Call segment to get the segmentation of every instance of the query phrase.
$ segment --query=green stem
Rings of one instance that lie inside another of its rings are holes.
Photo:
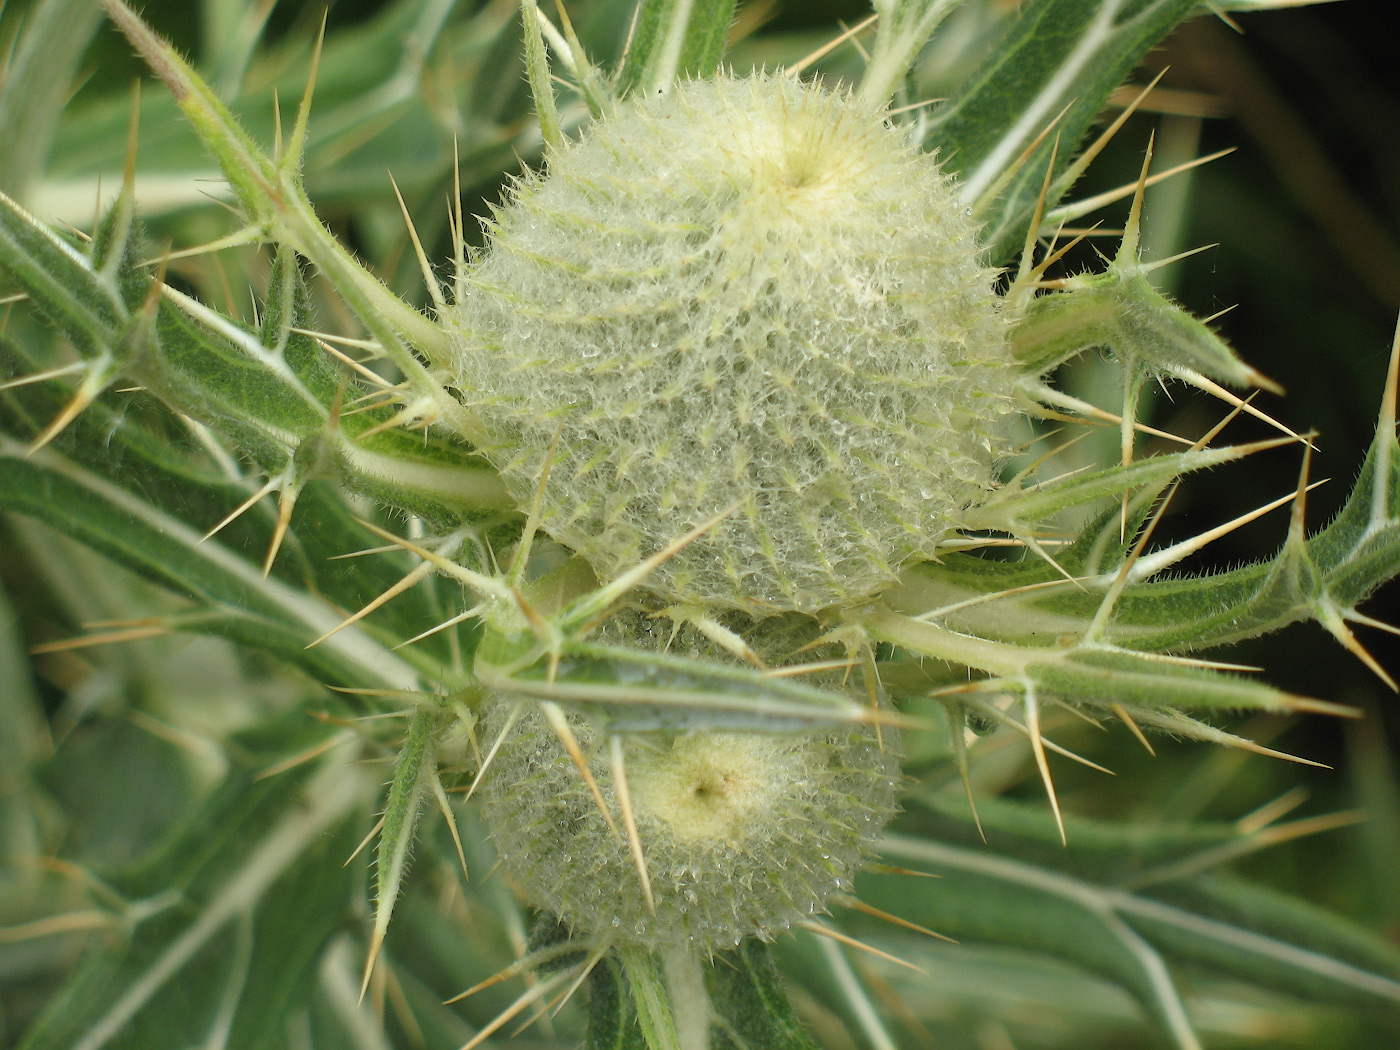
[[[671,1010],[680,1050],[709,1050],[713,1008],[705,983],[701,963],[695,952],[679,946],[667,953],[663,961],[663,972],[670,1000]]]

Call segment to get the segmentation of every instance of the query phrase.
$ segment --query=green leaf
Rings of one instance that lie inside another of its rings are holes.
[[[932,117],[925,145],[937,149],[962,179],[964,200],[977,206],[988,226],[983,236],[995,262],[1005,262],[1021,249],[1025,230],[1041,190],[1050,157],[1056,146],[1056,174],[1063,172],[1106,99],[1139,61],[1173,26],[1196,11],[1199,0],[1032,0],[1019,6],[1000,40],[993,44],[984,63]],[[1018,159],[1041,134],[1049,132],[1023,164]],[[1055,185],[1051,205],[1069,187]]]
[[[667,91],[678,78],[710,76],[718,66],[723,55],[725,37],[733,20],[737,0],[639,0],[627,49],[617,74],[619,96],[636,92],[651,95]]]
[[[438,775],[433,754],[434,734],[439,718],[439,712],[426,706],[414,712],[400,752],[384,812],[377,853],[376,901],[369,959],[371,967],[380,949],[400,893],[403,878],[407,872],[420,818],[432,780]],[[367,966],[364,980],[368,981],[370,972]]]
[[[247,767],[229,778],[205,803],[184,830],[142,868],[112,880],[125,903],[114,917],[125,935],[90,958],[26,1036],[22,1050],[107,1050],[215,1042],[242,1047],[272,1046],[287,1012],[305,1001],[325,938],[342,924],[354,880],[341,863],[354,844],[356,818],[368,800],[373,782],[339,749],[315,767],[259,781]]]
[[[1269,447],[1272,442],[1252,445],[1232,446],[1158,455],[1081,474],[1076,474],[1035,486],[1008,485],[996,491],[987,502],[968,511],[967,526],[974,529],[994,529],[1021,534],[1067,510],[1093,504],[1142,489],[1157,492],[1171,481],[1188,473],[1221,465]]]
[[[522,0],[522,17],[526,24],[524,28],[524,46],[526,67],[540,127],[541,136],[550,148],[558,148],[563,144],[563,140],[541,25],[541,15],[535,0]]]
[[[0,845],[0,887],[17,882],[21,884],[33,876],[21,867],[31,863],[40,855],[40,830],[33,803],[32,767],[42,753],[46,728],[12,604],[4,589],[0,586],[0,681],[6,684],[0,691]]]
[[[636,1009],[621,961],[614,953],[608,953],[594,969],[589,980],[588,1029],[587,1050],[649,1050],[649,1046],[638,1023]]]
[[[1192,539],[1158,551],[1148,550],[1134,563],[1102,629],[1102,640],[1124,649],[1168,653],[1220,646],[1282,628],[1299,620],[1314,619],[1349,644],[1348,620],[1364,619],[1356,608],[1400,571],[1400,445],[1396,432],[1396,371],[1400,366],[1400,352],[1393,357],[1375,437],[1356,484],[1338,516],[1312,537],[1304,538],[1300,508],[1278,555],[1220,572],[1169,577],[1164,571],[1200,546]],[[975,637],[1022,645],[1042,645],[1047,638],[1081,637],[1089,632],[1121,570],[1147,509],[1140,504],[1122,534],[1118,510],[1110,511],[1083,532],[1073,545],[1055,552],[1057,567],[1035,558],[1012,563],[959,554],[907,571],[902,588],[890,596],[893,609]]]
[[[964,0],[875,0],[873,6],[878,17],[878,35],[860,86],[860,97],[867,105],[878,106],[888,103],[896,88],[913,68],[919,53],[942,20]]]
[[[460,158],[467,213],[479,212],[470,194],[494,196],[498,174],[537,148],[534,132],[525,119],[529,98],[520,79],[518,21],[494,13],[463,19],[464,7],[435,0],[389,0],[365,21],[345,19],[337,28],[334,12],[319,65],[315,119],[308,131],[303,171],[310,195],[327,214],[385,206],[400,214],[384,165],[390,157],[396,182],[409,201],[424,199],[423,215],[442,211],[440,190],[450,181],[455,152]],[[295,99],[303,93],[310,71],[316,20],[306,16],[295,30],[252,57],[239,92],[236,78],[254,43],[256,8],[209,4],[210,17],[201,24],[208,42],[206,76],[256,142],[271,143],[275,140],[274,98]],[[132,104],[124,81],[119,92],[68,107],[57,130],[49,172],[26,203],[42,216],[78,224],[89,222],[98,186],[118,183],[127,149]],[[169,93],[146,90],[140,104],[141,153],[135,189],[139,209],[145,217],[218,211],[231,194]],[[424,67],[450,74],[458,115],[449,134],[441,125],[442,85]],[[227,18],[217,12],[233,7]]]
[[[1127,265],[1111,264],[1105,273],[1068,278],[1064,290],[1035,298],[1012,333],[1012,351],[1029,372],[1042,376],[1071,358],[1093,347],[1108,348],[1135,368],[1144,368],[1158,373],[1191,370],[1235,386],[1259,385],[1260,375],[1241,361],[1231,348],[1208,327],[1162,295],[1148,280],[1145,269],[1131,259]]]
[[[88,258],[68,241],[56,236],[9,197],[0,192],[0,268],[24,288],[31,302],[68,335],[80,352],[89,357],[104,357],[120,344],[130,319],[128,307],[115,283],[95,272]]]
[[[1008,808],[991,806],[981,812],[991,847],[975,844],[976,832],[967,818],[931,817],[927,809],[916,808],[907,824],[920,835],[890,834],[882,844],[890,859],[942,877],[934,881],[896,874],[863,875],[858,889],[866,902],[957,939],[1011,945],[1068,961],[1098,973],[1133,992],[1181,1048],[1198,1045],[1166,962],[1176,960],[1216,967],[1234,977],[1290,994],[1303,990],[1314,1000],[1365,1006],[1388,1018],[1400,1017],[1400,953],[1359,928],[1278,894],[1212,875],[1129,890],[1119,887],[1123,863],[1108,856],[1104,831],[1087,853],[1078,846],[1080,825],[1069,819],[1069,854],[1053,865],[1037,858],[1048,853],[1043,839],[1057,833],[1049,818],[1033,840],[1004,819]],[[1154,854],[1151,830],[1123,829],[1125,842],[1130,835]],[[1021,825],[1033,823],[1031,816],[1019,816]],[[1073,861],[1076,875],[1063,870]]]
[[[1211,875],[1155,888],[1150,897],[1139,893],[1120,908],[1128,922],[1168,954],[1230,975],[1245,976],[1266,987],[1314,1001],[1370,1010],[1382,1017],[1400,1021],[1400,952],[1369,930],[1290,895],[1226,875]]]
[[[499,478],[461,442],[439,437],[427,440],[395,430],[369,433],[390,419],[392,407],[352,414],[332,422],[332,406],[341,394],[343,381],[327,355],[301,329],[309,322],[298,264],[292,252],[282,249],[275,260],[262,332],[253,332],[169,288],[157,303],[153,334],[128,305],[146,294],[152,281],[147,273],[126,266],[109,273],[0,194],[0,270],[6,270],[26,289],[31,300],[93,360],[82,388],[94,394],[120,370],[157,393],[179,411],[221,431],[270,475],[285,474],[295,488],[318,474],[338,475],[351,486],[403,504],[433,520],[454,520],[464,512],[500,509],[511,505]],[[128,252],[125,246],[111,249],[119,263]],[[119,216],[128,203],[124,197],[111,214]]]
[[[299,176],[300,155],[270,159],[187,61],[120,0],[103,0],[106,11],[157,75],[162,78],[228,180],[253,229],[308,258],[333,281],[335,287],[417,391],[447,417],[461,417],[463,430],[474,432],[470,418],[421,363],[418,352],[441,362],[449,349],[445,332],[396,296],[329,233],[315,213]]]
[[[746,668],[651,651],[583,642],[566,642],[554,656],[522,639],[511,642],[488,636],[479,647],[475,669],[485,688],[576,706],[617,733],[646,732],[661,729],[678,732],[691,729],[787,732],[846,727],[870,721],[868,709],[846,697]],[[524,659],[517,658],[524,643]]]
[[[214,543],[202,544],[200,534],[184,522],[48,448],[26,459],[23,447],[0,434],[0,486],[7,509],[33,515],[144,576],[198,603],[191,616],[171,623],[172,627],[226,634],[288,658],[322,680],[339,684],[416,688],[417,678],[411,666],[371,637],[351,626],[310,650],[306,643],[336,626],[340,618],[316,598],[274,579],[263,579],[255,565]]]
[[[714,1013],[717,1050],[742,1050],[760,1046],[768,1050],[816,1050],[817,1045],[796,1017],[767,944],[750,938],[732,952],[723,953],[705,973]]]
[[[633,948],[618,948],[617,955],[621,964],[620,969],[633,1005],[638,1025],[648,1050],[680,1050],[670,995],[654,957],[644,950]]]
[[[1029,718],[1041,699],[1118,715],[1115,705],[1145,725],[1218,743],[1243,743],[1223,731],[1183,715],[1183,711],[1241,710],[1351,712],[1337,705],[1293,695],[1263,683],[1185,661],[1155,659],[1138,651],[1173,653],[1250,636],[1311,614],[1348,644],[1351,640],[1343,619],[1356,616],[1354,607],[1335,598],[1298,521],[1278,558],[1214,575],[1150,580],[1200,545],[1192,540],[1141,556],[1125,566],[1149,505],[1140,498],[1121,534],[1120,513],[1110,512],[1054,557],[1015,563],[951,555],[942,564],[922,566],[906,574],[904,586],[888,597],[894,612],[875,607],[849,616],[876,638],[953,665],[980,669],[991,677],[974,685],[965,700],[998,721],[1002,715],[974,694],[1021,696]],[[1370,554],[1371,588],[1400,570],[1400,545],[1387,542],[1390,514],[1369,487],[1366,472],[1344,514],[1313,542],[1333,542],[1328,533],[1339,526],[1361,530],[1356,542]],[[904,675],[886,674],[891,687],[926,691],[940,676]],[[1396,445],[1383,412],[1380,447]],[[954,678],[945,679],[953,693],[967,692]]]

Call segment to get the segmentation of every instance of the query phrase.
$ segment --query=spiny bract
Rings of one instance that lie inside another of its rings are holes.
[[[661,566],[647,584],[667,601],[765,612],[814,610],[871,595],[891,583],[903,564],[929,555],[989,487],[1002,454],[1014,375],[989,271],[981,265],[975,229],[949,178],[877,110],[785,75],[755,75],[684,82],[664,96],[634,100],[549,156],[546,175],[522,179],[488,226],[488,243],[466,274],[466,295],[453,319],[457,383],[491,438],[483,452],[501,469],[514,496],[528,506],[545,474],[541,525],[608,576],[632,565],[694,527],[733,507],[724,523]]]

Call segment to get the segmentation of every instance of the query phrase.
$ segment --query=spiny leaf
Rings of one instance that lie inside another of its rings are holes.
[[[307,323],[299,265],[289,249],[278,252],[262,332],[256,333],[169,289],[157,302],[154,334],[132,308],[151,288],[151,276],[130,265],[131,250],[124,241],[104,251],[122,265],[112,272],[101,272],[94,261],[0,194],[0,266],[20,282],[36,305],[68,334],[92,361],[86,378],[100,387],[122,371],[155,391],[178,410],[226,433],[269,474],[284,472],[297,458],[303,480],[330,467],[352,485],[390,499],[396,491],[421,513],[433,519],[453,518],[467,507],[498,508],[510,505],[501,483],[484,463],[466,455],[462,443],[387,430],[359,439],[387,417],[389,409],[343,416],[332,427],[331,408],[344,387],[327,354],[299,329]],[[99,229],[132,231],[132,223],[113,220],[130,202],[123,196]]]
[[[1388,383],[1376,433],[1356,484],[1337,518],[1311,537],[1303,536],[1303,503],[1295,501],[1293,527],[1276,556],[1208,575],[1134,579],[1121,590],[1103,638],[1124,649],[1175,652],[1219,646],[1272,631],[1308,618],[1330,621],[1354,616],[1360,604],[1400,571],[1400,444],[1395,431],[1394,387]],[[1075,543],[1056,552],[1056,563],[1079,582],[1059,581],[1059,569],[1033,561],[1001,562],[958,554],[908,571],[902,589],[890,597],[895,609],[917,615],[952,609],[941,621],[959,630],[1011,642],[1084,633],[1098,612],[1104,592],[1129,552],[1116,509],[1085,529]],[[1392,355],[1392,373],[1400,359],[1399,352]],[[1142,561],[1146,568],[1153,564],[1150,552]],[[1146,508],[1139,507],[1135,521],[1141,521]]]
[[[263,579],[255,565],[215,544],[201,544],[199,531],[49,449],[25,459],[18,443],[0,434],[0,486],[5,493],[7,509],[35,516],[154,581],[209,607],[178,623],[183,628],[221,632],[295,660],[324,681],[351,684],[388,684],[403,688],[416,688],[416,677],[407,663],[361,632],[345,631],[326,645],[297,656],[297,650],[335,623],[336,614],[311,596],[274,579]]]
[[[110,16],[169,89],[224,172],[251,224],[271,238],[294,248],[334,280],[337,289],[403,372],[448,415],[462,415],[461,408],[427,372],[409,345],[439,361],[448,349],[444,332],[389,291],[378,278],[367,270],[328,232],[315,213],[298,177],[286,177],[258,146],[189,63],[120,0],[102,0]],[[470,430],[470,419],[464,417],[463,424]]]
[[[969,511],[967,525],[974,529],[994,529],[1016,533],[1027,527],[1050,521],[1055,514],[1141,489],[1157,492],[1170,481],[1187,473],[1220,465],[1272,446],[1272,441],[1251,445],[1233,446],[1160,455],[1046,482],[1034,487],[1007,486],[996,492],[988,502]]]
[[[544,650],[534,654],[525,640],[528,663],[506,658],[500,641],[487,638],[478,650],[476,673],[486,687],[577,707],[615,732],[678,731],[689,729],[787,732],[846,726],[870,721],[871,710],[845,697],[749,669],[648,651],[584,642],[564,642],[553,661]],[[510,653],[522,652],[517,644]]]
[[[0,267],[25,288],[32,302],[65,331],[85,356],[98,357],[118,346],[129,319],[129,306],[114,283],[99,278],[82,252],[70,241],[58,237],[11,199],[0,192]]]
[[[631,997],[637,1020],[647,1047],[651,1050],[681,1050],[667,987],[653,957],[646,952],[633,948],[620,948],[617,954],[621,964],[621,972]]]
[[[1121,267],[1115,264],[1102,274],[1077,276],[1064,281],[1065,290],[1036,297],[1012,334],[1013,351],[1027,369],[1041,375],[1091,347],[1107,347],[1137,366],[1157,371],[1189,369],[1235,386],[1263,385],[1264,379],[1253,369],[1244,364],[1224,341],[1204,324],[1162,295],[1136,266]]]
[[[961,174],[967,203],[977,200],[1002,180],[1034,139],[1054,127],[984,213],[990,223],[985,235],[995,261],[1005,261],[1020,249],[1025,226],[1033,211],[1056,140],[1064,144],[1057,152],[1057,172],[1071,164],[1076,146],[1110,94],[1150,48],[1177,23],[1194,12],[1199,0],[1034,0],[1021,4],[983,64],[935,114],[925,142],[949,158],[949,166]]]
[[[715,1014],[724,1021],[715,1031],[717,1047],[735,1050],[758,1046],[779,1050],[816,1050],[817,1045],[803,1027],[789,1001],[768,945],[751,940],[718,958],[707,970],[706,979]]]
[[[594,970],[589,980],[588,1025],[588,1047],[592,1050],[649,1050],[649,1045],[638,1022],[635,1004],[620,959],[610,952]]]
[[[366,961],[361,992],[363,996],[385,936],[407,870],[420,816],[426,803],[431,780],[437,776],[433,747],[439,712],[425,705],[414,713],[400,751],[384,812],[377,853],[376,872],[376,906],[369,952]]]

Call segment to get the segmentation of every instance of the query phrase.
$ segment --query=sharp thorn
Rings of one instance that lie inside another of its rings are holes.
[[[610,764],[613,782],[627,835],[627,843],[639,880],[648,912],[655,915],[656,907],[649,875],[637,826],[625,769],[623,738],[619,735],[611,735],[609,739]]]
[[[624,841],[579,743],[561,708],[553,701],[537,701],[539,708],[585,783],[609,831],[618,845],[624,845]]]
[[[381,816],[361,841],[349,855],[343,864],[343,868],[348,867],[355,859],[369,844],[385,825],[385,817]]]
[[[267,578],[286,535],[299,491],[289,484],[284,484],[280,491],[278,505],[278,514],[272,538],[262,566],[262,577]]]
[[[362,619],[401,593],[407,590],[432,573],[434,566],[429,562],[425,561],[416,566],[406,575],[356,612],[308,644],[305,648],[309,649],[314,647],[345,628],[350,626]]]
[[[1037,767],[1050,803],[1063,845],[1067,846],[1067,836],[1062,813],[1051,775],[1045,750],[1045,742],[1042,735],[1040,725],[1039,703],[1032,688],[1028,686],[1021,696],[1027,731]]]
[[[1156,756],[1155,750],[1142,729],[1120,702],[1114,701],[1109,708],[1130,731],[1150,755]]]
[[[840,943],[912,970],[927,977],[931,976],[927,970],[887,952],[879,949],[821,923],[808,920],[799,920],[795,925],[811,933],[834,940]]]

